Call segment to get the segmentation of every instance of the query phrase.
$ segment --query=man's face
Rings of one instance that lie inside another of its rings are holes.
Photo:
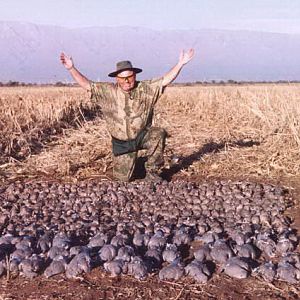
[[[130,70],[125,70],[117,75],[116,80],[118,84],[123,91],[128,93],[129,92],[135,87],[136,79],[136,75],[134,71]]]

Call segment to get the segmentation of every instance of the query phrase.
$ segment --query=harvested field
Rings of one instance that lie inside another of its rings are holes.
[[[271,85],[169,87],[157,106],[156,123],[166,128],[170,136],[167,144],[166,159],[170,164],[172,160],[178,162],[169,171],[165,170],[166,176],[180,173],[189,176],[221,177],[230,176],[276,179],[286,176],[298,176],[300,167],[300,128],[299,85]],[[0,98],[2,120],[0,124],[1,133],[1,170],[8,179],[18,176],[39,176],[44,173],[48,176],[68,180],[82,179],[97,176],[110,169],[110,140],[103,120],[99,117],[95,103],[91,103],[87,94],[79,88],[2,88]]]
[[[285,187],[294,200],[294,205],[285,212],[293,221],[292,228],[300,229],[299,205],[300,181],[299,175],[300,161],[300,85],[268,85],[222,86],[201,86],[169,87],[157,106],[155,123],[165,128],[169,134],[165,157],[166,165],[162,172],[162,177],[172,182],[178,179],[200,183],[216,179],[225,180],[240,180],[274,184]],[[17,181],[31,183],[44,181],[75,184],[85,181],[105,181],[111,179],[111,160],[109,135],[96,103],[91,102],[88,95],[79,88],[69,87],[25,88],[0,88],[0,112],[3,117],[0,121],[0,181],[3,188]],[[96,268],[80,282],[68,281],[61,277],[46,279],[39,277],[33,282],[10,278],[1,279],[3,297],[15,299],[74,299],[74,290],[79,299],[129,298],[186,299],[258,299],[263,297],[267,299],[297,299],[300,289],[299,284],[289,284],[278,281],[267,283],[253,277],[238,281],[221,274],[214,277],[205,284],[193,284],[185,279],[178,282],[161,282],[154,276],[141,283],[129,276],[116,279],[109,278],[104,272]]]

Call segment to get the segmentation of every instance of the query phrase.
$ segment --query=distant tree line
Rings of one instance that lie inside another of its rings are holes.
[[[230,79],[226,81],[224,80],[199,81],[186,83],[173,83],[172,85],[188,86],[199,85],[236,85],[255,84],[283,84],[300,83],[300,80],[287,80],[269,81],[239,81]]]
[[[56,86],[60,87],[65,86],[75,86],[78,84],[70,83],[66,83],[59,81],[58,81],[54,83],[28,83],[16,81],[10,80],[7,82],[1,82],[0,80],[0,87],[5,87],[3,86],[10,87],[14,87],[31,86]]]
[[[255,84],[281,84],[300,83],[300,80],[294,80],[290,81],[286,80],[270,81],[238,81],[230,79],[226,81],[224,80],[199,81],[183,83],[174,83],[171,85],[183,86],[204,85],[234,85]],[[71,86],[69,87],[75,86],[79,86],[75,83],[67,83],[59,81],[58,81],[54,83],[28,83],[16,81],[9,80],[9,81],[4,83],[0,81],[0,87],[12,87],[33,86],[49,86],[64,87]]]

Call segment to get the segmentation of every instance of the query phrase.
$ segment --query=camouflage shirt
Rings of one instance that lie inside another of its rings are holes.
[[[97,101],[100,105],[110,133],[115,138],[121,140],[130,140],[136,138],[140,131],[150,124],[152,121],[153,109],[156,102],[163,92],[163,88],[162,84],[163,78],[144,81],[137,81],[136,86],[130,93],[126,93],[116,84],[91,82],[91,96],[93,100]]]

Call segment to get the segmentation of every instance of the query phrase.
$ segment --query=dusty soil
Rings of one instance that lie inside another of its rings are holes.
[[[29,281],[19,278],[7,280],[1,279],[1,299],[83,299],[87,300],[98,299],[200,299],[286,299],[299,299],[300,286],[293,286],[278,282],[274,284],[267,283],[255,278],[251,278],[239,281],[230,279],[222,274],[215,276],[206,284],[201,285],[195,284],[186,279],[180,282],[175,283],[169,282],[160,282],[155,275],[146,281],[138,281],[130,277],[124,276],[117,278],[110,278],[101,269],[95,269],[89,275],[84,278],[73,281],[67,280],[60,276],[50,279],[39,277],[35,280]]]

